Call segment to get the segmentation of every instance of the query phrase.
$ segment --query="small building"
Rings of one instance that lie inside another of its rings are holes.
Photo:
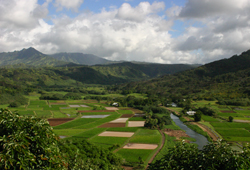
[[[118,107],[120,105],[117,103],[113,103],[112,106],[114,106]]]
[[[171,107],[177,107],[177,104],[173,102],[171,105],[173,106]]]
[[[190,115],[188,116],[193,116],[196,112],[197,111],[187,111],[186,114]]]

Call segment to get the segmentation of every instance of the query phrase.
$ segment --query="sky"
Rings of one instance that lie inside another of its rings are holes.
[[[170,0],[160,1],[150,0],[146,1],[134,0],[0,0],[0,52],[9,52],[26,48],[33,47],[45,54],[51,54],[59,52],[79,52],[87,54],[93,54],[111,60],[141,61],[150,62],[172,64],[180,63],[197,64],[204,64],[217,60],[230,57],[250,49],[250,0]]]

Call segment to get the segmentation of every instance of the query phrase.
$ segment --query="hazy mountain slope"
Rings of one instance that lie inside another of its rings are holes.
[[[172,74],[178,72],[190,69],[197,67],[196,65],[178,64],[154,64],[156,63],[151,64],[147,63],[148,64],[136,64],[129,62],[125,62],[121,63],[107,65],[103,65],[93,66],[92,68],[96,69],[96,70],[100,71],[104,74],[108,74],[115,75],[124,74],[128,77],[131,78],[141,76],[147,78],[151,78],[168,74]]]
[[[50,56],[58,60],[64,61],[66,62],[70,62],[83,65],[88,65],[105,64],[111,62],[111,61],[101,58],[91,54],[75,53],[58,53],[50,55]]]
[[[57,60],[42,53],[31,47],[30,48],[21,50],[22,51],[7,52],[9,53],[3,52],[5,53],[0,53],[0,66],[2,66],[9,65],[7,66],[14,65],[20,65],[20,64],[29,66],[58,66],[73,65],[67,62]]]
[[[250,91],[250,51],[247,51],[238,56],[234,56],[228,59],[219,60],[199,67],[194,69],[188,70],[171,75],[165,75],[160,77],[145,81],[141,82],[135,82],[122,85],[116,88],[127,91],[137,92],[158,93],[163,95],[172,94],[176,94],[189,95],[197,93],[201,93],[205,94],[207,89],[209,93],[205,96],[212,96],[216,97],[221,96],[243,96]]]

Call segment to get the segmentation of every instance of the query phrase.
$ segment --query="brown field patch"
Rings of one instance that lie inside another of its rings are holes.
[[[91,112],[89,113],[94,112],[116,112],[113,110],[84,110],[82,111],[77,111],[80,113],[86,113]]]
[[[249,123],[250,121],[248,120],[235,119],[232,121],[242,123]]]
[[[129,119],[127,118],[120,118],[116,119],[110,122],[111,123],[127,123],[125,122]]]
[[[74,119],[75,118],[54,118],[52,119],[48,119],[48,121],[50,125],[51,126],[55,126],[65,123]]]
[[[128,123],[128,127],[144,127],[144,125],[145,121],[129,121]]]
[[[225,113],[236,113],[236,112],[228,110],[220,110],[220,112]]]
[[[145,144],[133,143],[129,143],[127,144],[122,148],[125,149],[146,149],[153,150],[157,148],[159,146],[156,144]]]
[[[124,114],[119,118],[128,118],[133,117],[133,114]]]
[[[126,123],[106,123],[100,126],[98,127],[100,128],[113,127],[126,127]]]
[[[110,131],[107,131],[103,132],[97,136],[105,136],[120,137],[130,137],[134,135],[134,133],[132,132],[118,132]]]
[[[111,110],[115,111],[116,110],[120,110],[118,108],[114,107],[105,107],[106,110]]]
[[[144,112],[138,109],[130,108],[124,108],[121,110],[130,110],[135,114],[140,114]]]
[[[177,130],[167,129],[163,132],[170,136],[176,137],[178,139],[181,137],[189,137],[184,131],[180,130]]]

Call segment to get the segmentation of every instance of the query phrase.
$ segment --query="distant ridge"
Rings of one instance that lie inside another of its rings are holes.
[[[42,53],[31,47],[27,49],[22,49],[21,51],[7,52],[0,53],[0,65],[1,67],[6,66],[10,67],[11,66],[17,66],[17,67],[21,65],[23,68],[26,64],[27,68],[29,66],[64,66],[69,65],[67,66],[73,65],[77,65],[75,64],[58,60],[48,56]]]
[[[92,54],[75,53],[55,53],[57,54],[48,55],[55,59],[67,62],[71,62],[77,64],[85,65],[89,65],[104,64],[111,63],[112,61],[104,59],[100,57],[98,57]]]

